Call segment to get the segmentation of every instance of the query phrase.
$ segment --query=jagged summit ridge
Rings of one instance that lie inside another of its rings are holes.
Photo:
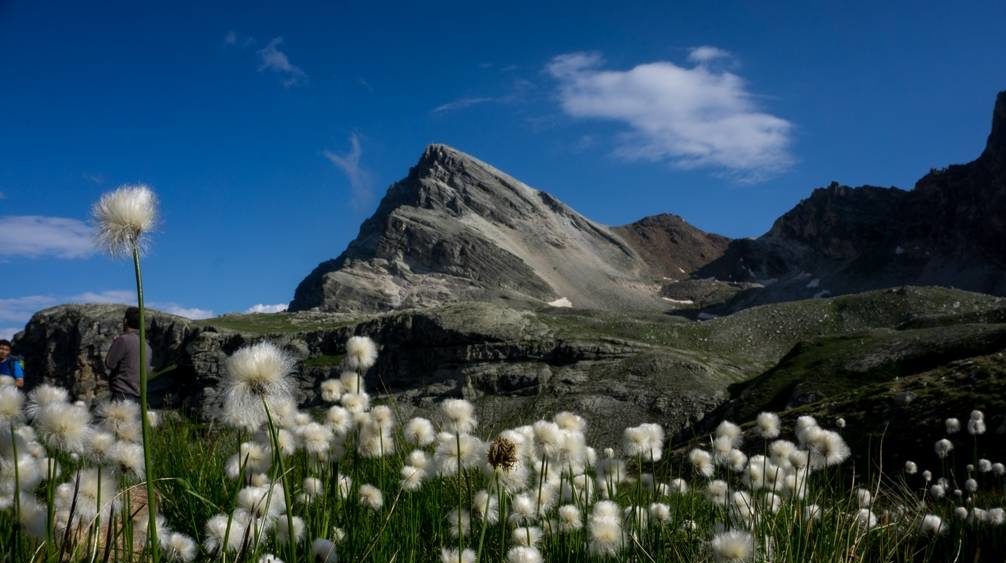
[[[817,190],[775,221],[769,232],[755,240],[733,241],[723,257],[707,265],[697,273],[724,280],[750,282],[762,285],[737,297],[728,310],[762,303],[857,292],[906,284],[947,286],[1000,295],[1006,294],[1006,108],[1006,91],[997,95],[989,138],[981,155],[972,162],[934,170],[920,179],[912,190],[866,186],[854,188],[835,183]]]
[[[290,306],[292,310],[318,309],[329,311],[379,311],[410,307],[425,307],[458,300],[512,300],[543,304],[564,298],[581,308],[656,310],[667,306],[661,302],[658,269],[641,254],[639,240],[629,240],[616,229],[591,221],[545,191],[537,190],[484,162],[446,145],[430,144],[405,178],[391,186],[373,215],[363,223],[358,236],[338,258],[322,263],[299,285]],[[675,225],[682,232],[691,226]],[[696,238],[705,234],[693,228]]]

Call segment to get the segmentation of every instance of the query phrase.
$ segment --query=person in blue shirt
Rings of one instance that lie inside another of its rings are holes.
[[[24,383],[24,371],[23,362],[21,359],[11,355],[12,349],[11,342],[5,339],[0,339],[0,375],[5,375],[14,378],[17,387],[23,387]]]

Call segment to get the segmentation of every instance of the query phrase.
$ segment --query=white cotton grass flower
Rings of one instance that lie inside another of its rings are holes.
[[[176,561],[186,563],[192,562],[195,558],[197,554],[197,544],[192,538],[184,534],[177,532],[172,532],[165,530],[164,538],[160,541],[161,553],[168,561]],[[159,526],[158,533],[162,534],[162,530]]]
[[[475,551],[467,548],[459,551],[455,548],[445,548],[447,547],[441,549],[441,563],[475,563],[477,558]]]
[[[138,479],[142,480],[145,475],[145,468],[144,455],[142,445],[128,442],[118,442],[109,449],[108,456],[108,460],[116,463],[121,470],[126,473],[132,475]]]
[[[992,464],[990,460],[982,458],[978,460],[978,471],[981,473],[988,473],[992,471]]]
[[[611,501],[600,501],[594,505],[589,520],[590,541],[588,547],[591,554],[603,557],[615,556],[621,548],[623,537],[621,523],[621,514],[617,504]]]
[[[448,512],[445,519],[448,524],[450,536],[455,538],[467,536],[471,529],[471,517],[468,510],[460,509],[462,510],[454,509]]]
[[[991,469],[992,473],[997,476],[1001,477],[1006,475],[1006,465],[1000,462],[992,463]]]
[[[560,532],[574,532],[583,528],[583,522],[581,512],[577,506],[572,504],[567,504],[559,507],[557,511],[558,517],[558,528]]]
[[[100,246],[113,256],[129,255],[135,249],[143,251],[146,236],[156,226],[157,216],[157,198],[150,188],[145,184],[124,185],[102,195],[92,208],[92,216],[96,223],[96,238]]]
[[[410,443],[420,447],[424,447],[433,443],[437,437],[432,424],[428,419],[420,417],[416,417],[409,420],[406,424],[403,431],[406,440]]]
[[[226,360],[226,370],[227,374],[224,380],[224,394],[223,419],[233,426],[253,431],[257,430],[267,422],[270,415],[275,419],[279,413],[273,411],[274,407],[290,399],[291,389],[287,376],[293,368],[293,360],[284,352],[272,343],[265,341],[239,349]],[[263,404],[263,400],[271,411],[267,414]]]
[[[988,510],[988,522],[996,526],[1002,526],[1006,521],[1006,509],[1001,507],[997,507]]]
[[[670,506],[664,503],[651,503],[649,507],[649,514],[650,518],[661,525],[668,524],[671,519],[671,513]]]
[[[284,563],[284,561],[273,554],[269,553],[263,555],[258,559],[258,563]]]
[[[965,481],[965,488],[968,492],[973,493],[978,490],[978,484],[976,480],[972,478],[970,478]]]
[[[690,450],[689,456],[689,460],[693,468],[696,472],[704,477],[711,478],[715,470],[712,455],[707,451],[697,448]]]
[[[335,432],[340,435],[345,435],[352,429],[352,413],[343,407],[336,405],[331,407],[326,411],[325,422]]]
[[[281,514],[276,520],[276,527],[275,534],[278,545],[287,545],[292,537],[295,544],[300,542],[304,538],[305,526],[303,519],[297,516],[293,516],[289,519]],[[292,535],[291,533],[290,522],[292,521]]]
[[[378,354],[376,345],[373,340],[366,336],[353,336],[346,342],[346,361],[349,367],[354,370],[360,372],[364,372],[368,369],[373,366],[376,361]]]
[[[586,431],[587,425],[587,421],[580,415],[568,411],[564,411],[557,414],[553,417],[553,421],[557,424],[564,430],[574,431],[582,433]]]
[[[946,494],[946,486],[938,483],[932,485],[929,490],[931,496],[936,499],[942,499]]]
[[[968,430],[969,434],[977,436],[986,433],[986,425],[984,419],[976,419],[972,418],[968,423]]]
[[[400,472],[401,477],[400,486],[403,490],[411,492],[418,490],[422,485],[427,475],[426,469],[410,465],[404,465]]]
[[[959,419],[951,417],[945,420],[945,424],[946,434],[950,435],[958,433],[961,429],[961,424]]]
[[[330,403],[338,402],[344,391],[343,383],[338,379],[329,379],[322,382],[320,386],[321,397],[323,401]]]
[[[51,402],[40,408],[34,418],[34,424],[39,436],[49,447],[68,453],[83,454],[93,430],[90,425],[90,413],[86,407],[57,402]]]
[[[709,482],[707,485],[705,493],[707,498],[713,503],[721,506],[726,504],[729,487],[725,481],[717,479]]]
[[[315,563],[337,563],[338,559],[336,545],[333,541],[322,538],[317,538],[312,541],[311,548],[312,557]]]
[[[383,507],[384,501],[382,492],[375,486],[368,484],[362,484],[358,490],[358,499],[361,504],[375,511],[379,510]]]
[[[780,418],[775,413],[767,412],[762,412],[757,417],[756,421],[757,431],[760,436],[765,439],[774,439],[778,437],[780,433],[781,423]]]
[[[358,414],[363,413],[369,409],[370,403],[370,398],[368,394],[364,393],[344,393],[340,400],[341,405],[351,414]]]
[[[809,522],[819,520],[822,515],[822,510],[820,506],[816,504],[809,504],[804,507],[804,513],[803,511],[804,520]]]
[[[659,461],[662,457],[664,434],[663,428],[659,424],[645,423],[638,426],[626,428],[623,433],[623,450],[626,456],[631,457],[641,456],[644,460]]]
[[[742,562],[751,560],[754,553],[754,543],[753,536],[748,532],[740,530],[729,530],[718,534],[710,541],[710,546],[717,561],[724,562]]]
[[[205,532],[204,547],[208,553],[214,553],[218,551],[237,551],[242,546],[244,537],[244,530],[239,522],[236,522],[226,514],[217,514],[209,519],[205,525]],[[230,519],[230,526],[227,525]]]
[[[862,529],[869,529],[876,526],[878,520],[875,514],[868,508],[860,508],[854,515],[854,519],[857,525]]]
[[[532,426],[534,434],[536,451],[539,457],[551,460],[556,460],[561,449],[564,436],[563,430],[556,423],[543,420],[538,420]]]
[[[306,499],[310,501],[321,496],[324,492],[324,485],[320,478],[312,477],[306,477],[303,482],[303,493]]]
[[[932,536],[944,534],[948,531],[948,527],[944,524],[942,519],[940,516],[933,514],[926,514],[920,521],[919,529],[923,534],[932,535]]]
[[[477,420],[474,414],[474,407],[469,401],[462,399],[449,399],[441,402],[440,409],[445,419],[445,423],[444,427],[448,432],[455,433],[467,433],[473,431],[477,426]]]
[[[473,496],[472,503],[472,514],[481,521],[491,525],[499,522],[499,498],[494,494],[484,489],[479,491]]]
[[[737,425],[729,421],[723,420],[717,427],[715,431],[716,438],[727,438],[731,440],[733,447],[736,447],[740,445],[743,437],[741,428]]]
[[[924,470],[921,474],[924,480],[924,481],[929,482],[932,480],[932,475],[931,471],[927,470]]]
[[[969,514],[968,509],[962,506],[957,506],[954,510],[953,514],[956,519],[963,521],[967,519]]]
[[[526,547],[536,547],[540,542],[544,534],[541,528],[534,526],[525,526],[523,527],[517,527],[512,530],[511,539],[514,545]]]
[[[539,550],[535,547],[522,546],[518,545],[510,549],[507,553],[507,563],[543,563],[543,557]]]
[[[938,457],[942,459],[946,458],[949,454],[954,448],[953,444],[949,439],[943,438],[934,443],[934,450]]]
[[[23,410],[25,399],[23,393],[15,387],[11,386],[0,387],[0,424],[8,425],[18,423],[22,420],[24,415]]]
[[[872,495],[870,491],[862,488],[855,489],[855,495],[858,508],[867,508],[871,506],[872,502]]]
[[[918,465],[914,462],[909,460],[905,462],[904,470],[906,474],[911,475],[917,474],[918,469]]]
[[[816,469],[841,464],[851,455],[851,451],[841,436],[836,432],[828,430],[812,431],[807,443],[809,450],[811,467]]]
[[[64,388],[48,384],[42,384],[31,391],[28,396],[28,401],[25,407],[25,413],[30,419],[34,419],[42,408],[51,404],[60,404],[67,403],[69,398],[68,391]]]

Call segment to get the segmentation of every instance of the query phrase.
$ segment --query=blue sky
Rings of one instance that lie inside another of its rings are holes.
[[[149,302],[196,317],[288,302],[297,283],[320,261],[338,255],[391,183],[403,176],[428,143],[444,141],[559,197],[594,220],[617,225],[663,211],[678,213],[701,228],[735,237],[756,236],[815,187],[837,182],[909,187],[930,168],[973,159],[985,143],[995,93],[1006,86],[1006,45],[1000,39],[1005,3],[659,2],[496,3],[258,2],[0,2],[0,333],[11,334],[38,308],[61,302],[128,299],[130,264],[103,257],[91,248],[86,234],[89,206],[101,193],[124,183],[146,182],[159,193],[163,219],[145,263]]]

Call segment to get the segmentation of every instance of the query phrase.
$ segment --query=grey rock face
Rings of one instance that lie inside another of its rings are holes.
[[[321,264],[298,286],[289,310],[356,311],[372,312],[414,307],[428,307],[460,300],[547,302],[566,297],[577,307],[614,310],[663,310],[667,304],[660,299],[660,275],[673,264],[675,275],[682,275],[718,256],[727,239],[708,235],[670,216],[615,229],[590,221],[550,195],[530,187],[483,162],[444,145],[430,145],[406,178],[391,186],[375,214],[362,224],[359,235],[338,258]],[[687,242],[706,242],[710,251],[696,250]],[[681,257],[668,252],[681,247]]]
[[[363,378],[372,395],[396,402],[406,414],[431,409],[443,398],[463,396],[475,402],[487,427],[527,420],[529,411],[550,416],[563,409],[582,408],[592,413],[595,436],[613,438],[626,425],[660,418],[675,426],[699,418],[722,399],[728,379],[703,363],[666,347],[602,336],[565,337],[538,312],[482,302],[471,302],[435,308],[366,316],[348,323],[345,316],[302,313],[284,315],[294,325],[302,323],[305,328],[283,331],[236,330],[228,327],[227,318],[195,322],[151,310],[149,336],[153,350],[155,371],[174,365],[173,369],[153,380],[150,387],[155,408],[182,408],[199,419],[214,420],[221,407],[220,382],[226,371],[226,358],[240,347],[265,338],[282,347],[298,361],[293,376],[297,398],[303,408],[321,406],[319,384],[340,374],[345,342],[354,334],[367,334],[382,346],[379,361]],[[77,394],[82,399],[107,397],[107,377],[101,360],[120,328],[124,307],[107,305],[65,305],[37,313],[15,345],[25,357],[33,385],[45,380],[78,390],[89,381],[96,384],[91,395]],[[77,356],[84,356],[88,370],[73,369]],[[79,374],[94,373],[83,382]]]

